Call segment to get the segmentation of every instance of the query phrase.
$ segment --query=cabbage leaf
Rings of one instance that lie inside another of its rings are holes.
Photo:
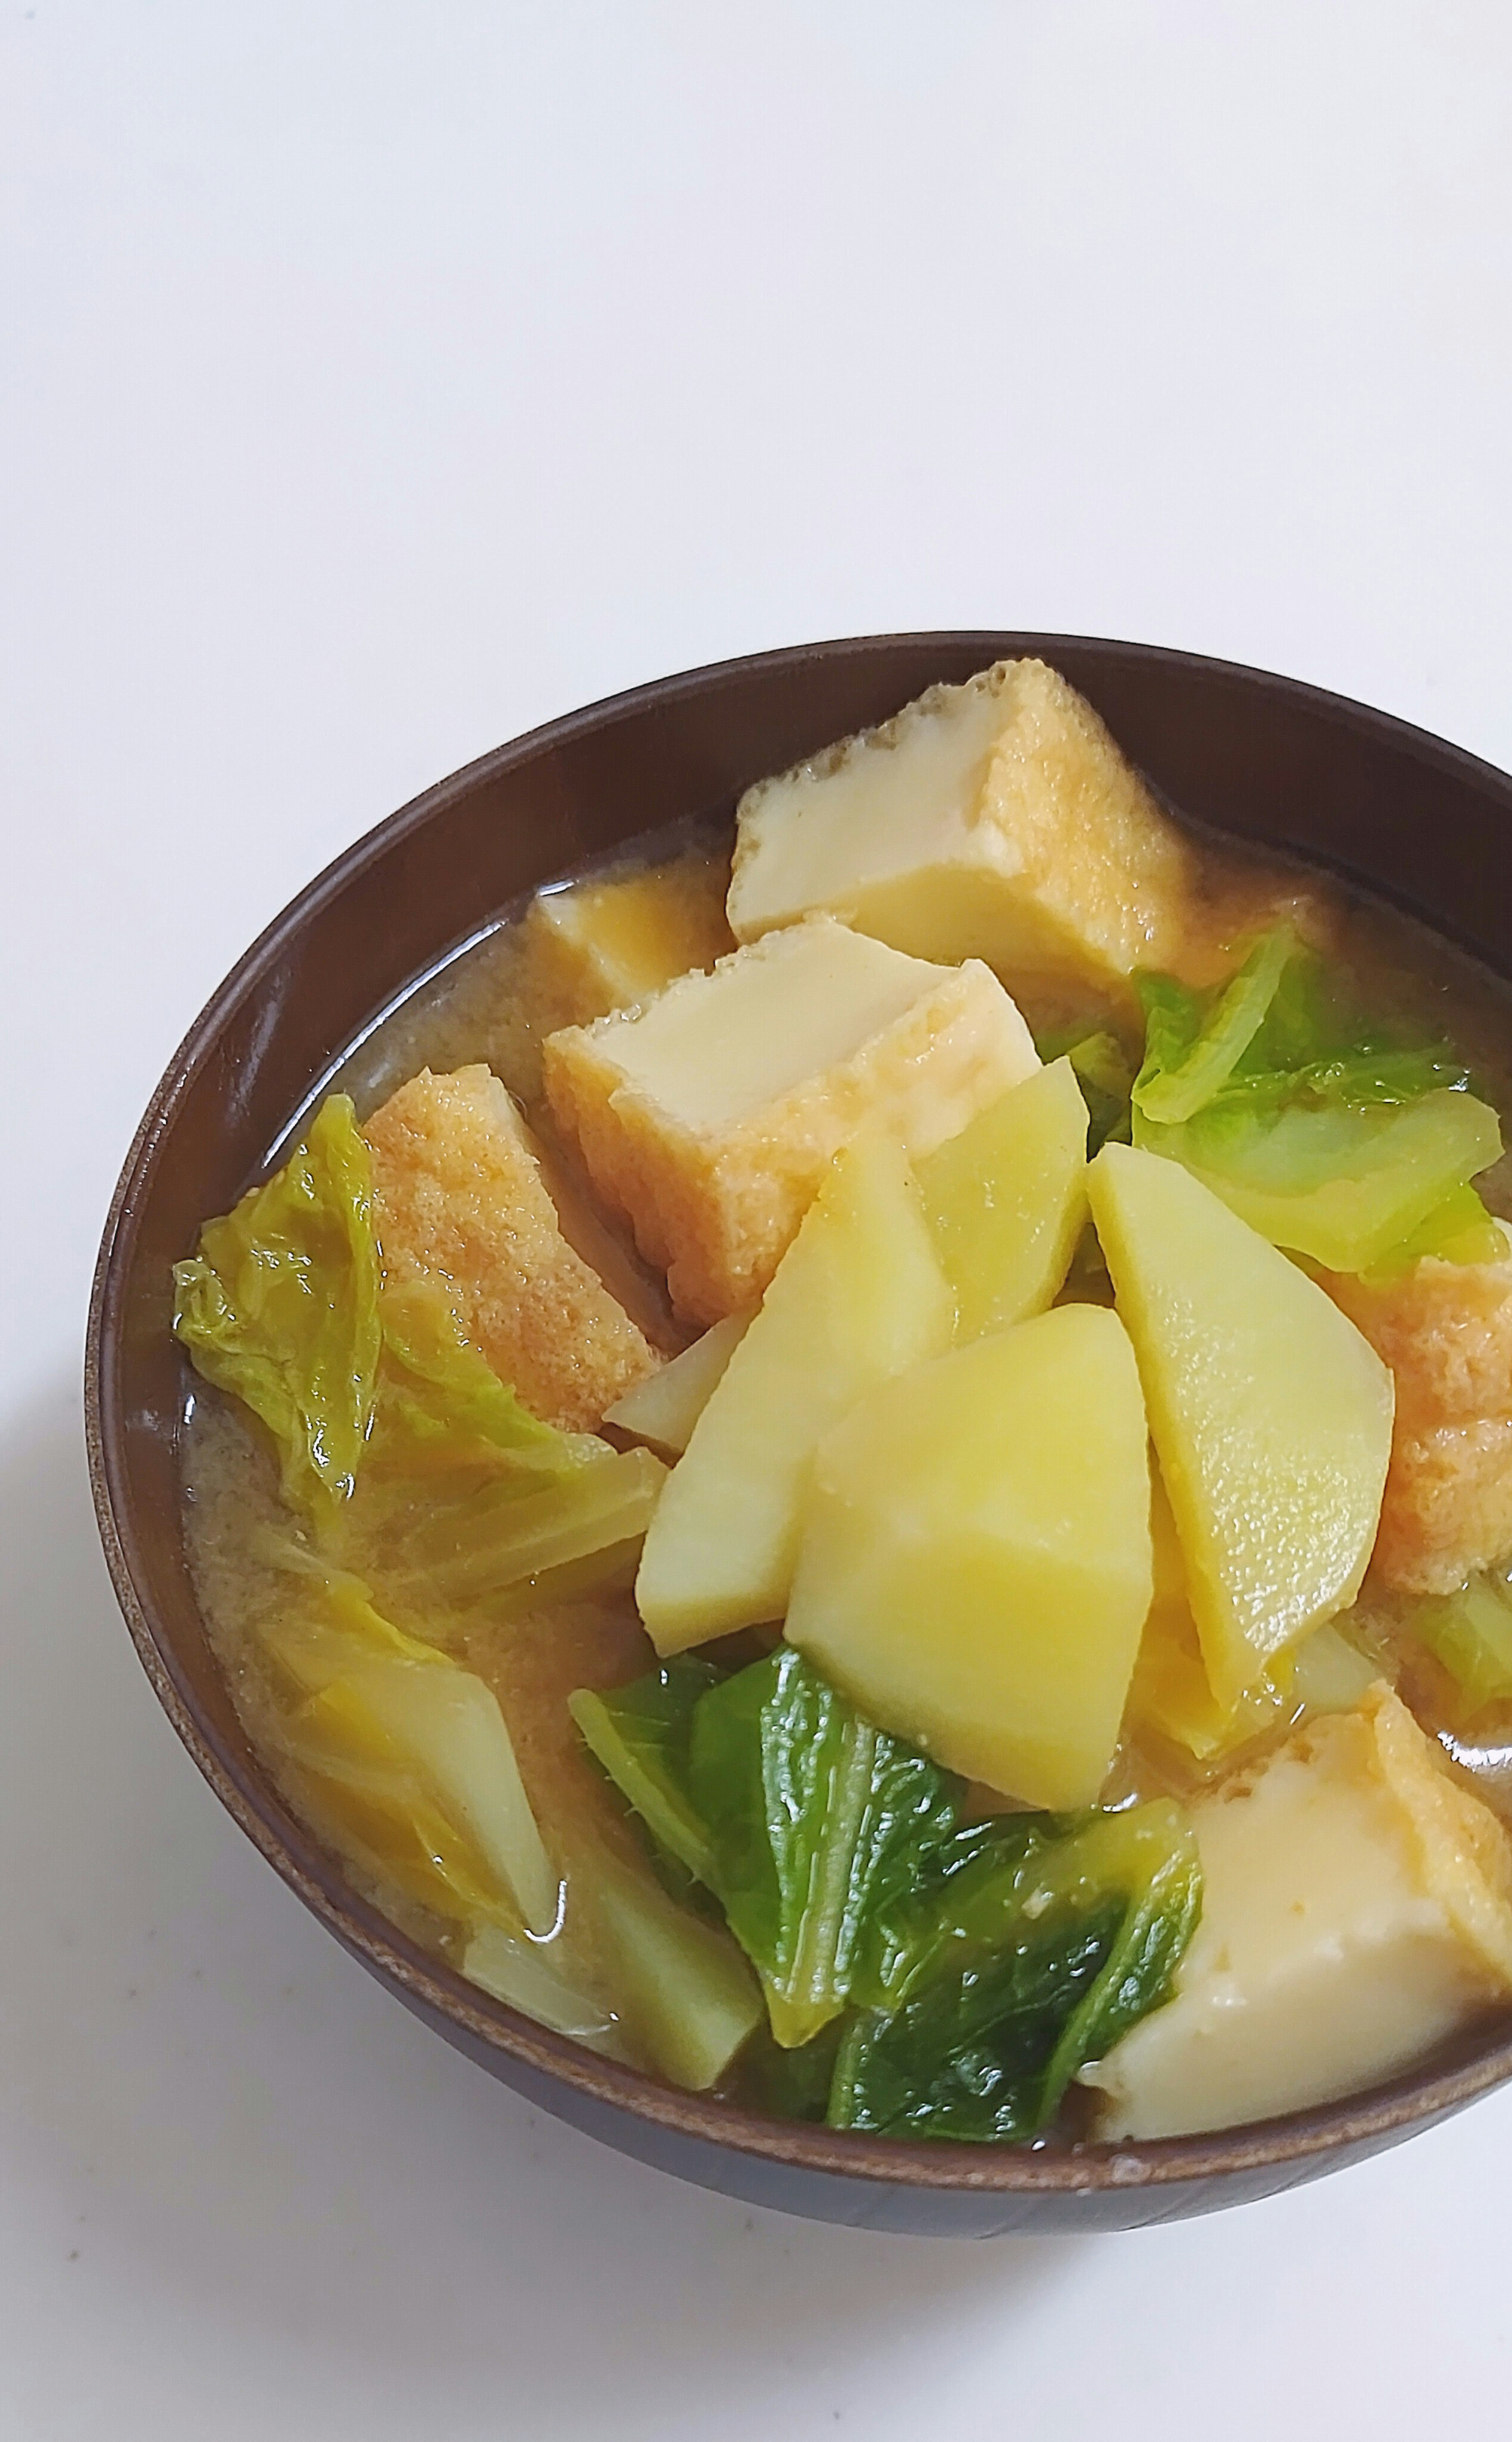
[[[503,1614],[521,1606],[628,1579],[666,1470],[647,1450],[618,1453],[595,1435],[565,1432],[535,1416],[466,1339],[440,1282],[384,1277],[373,1222],[370,1160],[348,1097],[329,1096],[291,1161],[227,1216],[205,1227],[198,1256],[176,1267],[175,1328],[201,1374],[248,1405],[271,1431],[281,1458],[282,1489],[329,1558],[372,1582],[405,1619],[440,1632],[449,1615]]]
[[[544,1933],[556,1920],[558,1882],[537,1826],[497,1698],[485,1683],[438,1649],[408,1634],[377,1609],[369,1587],[350,1573],[323,1566],[300,1547],[266,1539],[264,1556],[283,1567],[288,1593],[261,1626],[261,1642],[285,1691],[277,1718],[277,1737],[285,1756],[318,1790],[321,1809],[344,1847],[445,1918]]]
[[[1501,1250],[1500,1234],[1469,1181],[1498,1158],[1502,1148],[1498,1115],[1469,1091],[1469,1075],[1447,1043],[1412,1041],[1365,1021],[1350,1009],[1321,960],[1283,927],[1258,942],[1234,977],[1217,993],[1199,996],[1166,975],[1139,978],[1146,1023],[1146,1054],[1132,1092],[1134,1142],[1182,1163],[1270,1241],[1336,1271],[1389,1274],[1425,1252],[1459,1261],[1488,1260]]]
[[[304,1142],[281,1171],[202,1230],[198,1253],[174,1267],[174,1329],[203,1376],[244,1401],[268,1429],[278,1450],[284,1498],[310,1522],[328,1525],[353,1489],[372,1419],[380,1344],[378,1256],[373,1230],[370,1158],[348,1097],[333,1094],[323,1103]]]

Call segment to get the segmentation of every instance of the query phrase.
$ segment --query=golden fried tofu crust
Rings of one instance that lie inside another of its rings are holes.
[[[639,1328],[566,1239],[523,1123],[502,1084],[481,1064],[441,1076],[425,1069],[395,1092],[368,1121],[363,1131],[372,1153],[377,1232],[387,1273],[402,1282],[421,1276],[442,1279],[467,1335],[535,1413],[565,1430],[595,1429],[608,1407],[660,1362]]]
[[[1323,1284],[1392,1369],[1397,1386],[1392,1459],[1372,1569],[1380,1583],[1407,1592],[1446,1594],[1463,1583],[1467,1575],[1512,1553],[1512,1248],[1496,1263],[1459,1265],[1425,1257],[1398,1281],[1374,1287],[1352,1276],[1325,1275]]]
[[[649,1004],[549,1036],[544,1048],[544,1081],[551,1115],[609,1208],[629,1219],[643,1258],[665,1271],[675,1313],[704,1328],[760,1299],[839,1148],[867,1123],[886,1126],[913,1156],[928,1152],[1040,1065],[1020,1012],[985,965],[942,968],[909,957],[823,917],[770,934],[719,962],[711,975],[685,975]],[[645,1040],[654,1032],[660,1047],[655,1074],[647,1074]],[[828,1049],[798,1013],[807,1008],[816,1029],[832,1021]],[[834,987],[826,1011],[817,1006],[816,984]],[[728,1013],[738,996],[739,1024]]]

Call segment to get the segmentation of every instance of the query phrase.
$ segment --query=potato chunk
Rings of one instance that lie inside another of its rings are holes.
[[[687,976],[645,1007],[552,1035],[545,1048],[545,1086],[556,1124],[577,1146],[599,1193],[631,1221],[642,1254],[666,1270],[672,1303],[682,1316],[706,1325],[753,1302],[766,1289],[835,1152],[869,1121],[889,1127],[911,1156],[927,1153],[1040,1064],[1017,1008],[981,964],[941,970],[824,919],[774,935],[720,961],[711,975]]]
[[[484,1066],[475,1066],[441,1077],[424,1069],[387,1100],[363,1129],[373,1157],[375,1218],[385,1268],[401,1281],[432,1274],[442,1278],[467,1336],[536,1414],[565,1429],[592,1429],[614,1399],[655,1369],[659,1358],[604,1284],[566,1241],[525,1129],[505,1089]]]
[[[694,1428],[753,1319],[751,1311],[740,1311],[717,1323],[654,1373],[634,1385],[607,1411],[604,1421],[671,1458],[685,1452]]]
[[[915,1166],[926,1212],[957,1299],[957,1338],[964,1341],[1048,1308],[1066,1279],[1086,1215],[1087,1108],[1069,1063],[1063,1058],[1024,1081]]]
[[[890,1376],[949,1345],[955,1303],[930,1237],[907,1161],[894,1140],[871,1134],[842,1150],[692,1431],[685,1454],[673,1470],[647,1536],[635,1590],[642,1616],[657,1650],[665,1655],[748,1625],[780,1619],[786,1607],[799,1535],[801,1506],[815,1447],[836,1420]]]
[[[1001,662],[959,686],[937,685],[888,721],[748,791],[741,801],[728,917],[743,941],[821,908],[916,957],[951,961],[979,957],[1034,1009],[1124,991],[1136,966],[1177,966],[1195,879],[1194,853],[1123,756],[1092,707],[1055,671],[1037,660]]]
[[[1461,1265],[1425,1257],[1396,1282],[1373,1287],[1356,1276],[1324,1275],[1324,1286],[1391,1367],[1396,1385],[1396,1416],[1373,1571],[1384,1585],[1417,1593],[1448,1594],[1471,1573],[1512,1554],[1512,1252],[1499,1262]]]
[[[1137,1351],[1156,1445],[1185,1561],[1191,1600],[1213,1697],[1226,1714],[1281,1649],[1349,1603],[1358,1589],[1375,1534],[1390,1449],[1393,1405],[1391,1376],[1367,1342],[1314,1283],[1177,1163],[1128,1146],[1106,1145],[1087,1172],[1091,1209],[1122,1315]]]
[[[819,1448],[785,1631],[878,1724],[922,1746],[944,1765],[1037,1807],[1076,1808],[1094,1802],[1112,1759],[1152,1588],[1147,1428],[1133,1349],[1115,1314],[1082,1304],[1059,1309],[970,1343],[891,1381],[858,1407]]]
[[[1175,1995],[1082,2075],[1107,2096],[1098,2132],[1103,2138],[1172,2136],[1222,2128],[1326,2102],[1394,2074],[1512,1989],[1512,1841],[1491,1812],[1465,1787],[1394,1693],[1378,1684],[1356,1710],[1319,1718],[1262,1763],[1239,1774],[1193,1808],[1205,1886],[1201,1922],[1177,1976]]]

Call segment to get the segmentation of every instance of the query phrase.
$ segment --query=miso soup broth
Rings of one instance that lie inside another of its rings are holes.
[[[388,1918],[490,1993],[611,2057],[763,2110],[917,2137],[1059,2143],[1223,2125],[1327,2099],[1392,2073],[1512,1994],[1512,1240],[1499,1122],[1512,1106],[1512,1006],[1505,984],[1417,922],[1321,873],[1252,856],[1172,821],[1064,680],[1010,663],[747,794],[735,829],[675,825],[514,906],[396,998],[293,1117],[264,1184],[179,1267],[179,1329],[196,1366],[181,1437],[187,1543],[204,1618],[249,1736],[295,1811]]]

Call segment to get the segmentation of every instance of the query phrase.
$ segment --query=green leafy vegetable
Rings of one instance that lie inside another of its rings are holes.
[[[1133,1089],[1134,1142],[1183,1163],[1271,1241],[1339,1271],[1391,1270],[1428,1251],[1478,1261],[1500,1250],[1500,1237],[1469,1180],[1500,1156],[1497,1114],[1467,1091],[1467,1073],[1447,1044],[1401,1041],[1349,1011],[1318,958],[1283,928],[1259,941],[1234,978],[1215,995],[1197,996],[1170,976],[1145,975],[1140,986],[1146,1019],[1146,1056]]]
[[[380,1303],[383,1352],[367,1467],[371,1474],[434,1479],[470,1467],[520,1494],[560,1483],[608,1452],[608,1445],[592,1435],[567,1433],[535,1417],[464,1336],[451,1304],[436,1285],[421,1280],[399,1284],[385,1280]]]
[[[242,1199],[232,1212],[205,1226],[196,1256],[174,1266],[174,1328],[204,1377],[243,1400],[269,1430],[279,1451],[284,1498],[307,1519],[327,1524],[353,1489],[372,1417],[380,1343],[378,1259],[372,1224],[370,1160],[348,1097],[332,1095],[324,1102],[302,1146],[275,1176]]]
[[[1295,947],[1294,936],[1284,927],[1262,939],[1201,1021],[1193,1029],[1194,1008],[1177,1010],[1173,994],[1147,1001],[1149,1028],[1145,1061],[1132,1089],[1132,1102],[1147,1121],[1171,1124],[1189,1121],[1224,1088],[1261,1028]]]
[[[711,1832],[715,1888],[734,1931],[762,1977],[773,2032],[785,2047],[805,2043],[836,2015],[859,1980],[879,1988],[888,1966],[892,1912],[908,1891],[923,1857],[953,1823],[957,1784],[914,1750],[872,1728],[796,1651],[787,1646],[711,1690],[693,1709],[688,1792]]]
[[[666,1470],[648,1451],[616,1452],[593,1435],[564,1432],[534,1416],[465,1338],[439,1282],[383,1279],[372,1220],[370,1159],[347,1097],[330,1096],[291,1161],[226,1217],[206,1226],[198,1256],[176,1267],[175,1329],[205,1376],[244,1400],[271,1431],[281,1454],[284,1495],[313,1527],[324,1553],[375,1584],[403,1617],[439,1632],[446,1615],[508,1610],[628,1578]]]
[[[901,1741],[874,1729],[799,1655],[786,1648],[720,1681],[663,1672],[608,1697],[573,1699],[574,1714],[606,1769],[663,1847],[709,1886],[761,1977],[774,2043],[755,2045],[751,2077],[766,2106],[850,2125],[980,2138],[1025,2136],[1048,2123],[1076,2070],[1162,1998],[1195,1922],[1200,1886],[1194,1845],[1181,1811],[1168,1802],[1069,1822],[1044,1814],[971,1815],[964,1784]]]
[[[582,1593],[633,1576],[633,1562],[667,1470],[645,1449],[616,1454],[605,1447],[599,1459],[541,1490],[522,1491],[513,1473],[445,1490],[432,1480],[402,1482],[387,1508],[377,1494],[359,1503],[362,1523],[381,1543],[386,1584],[405,1613],[484,1613],[496,1620],[521,1607]]]
[[[1421,1258],[1429,1256],[1459,1264],[1498,1262],[1505,1257],[1506,1244],[1502,1229],[1473,1187],[1466,1184],[1454,1188],[1412,1230],[1365,1272],[1373,1285],[1391,1281]]]
[[[692,1655],[682,1655],[631,1685],[607,1692],[579,1688],[569,1700],[570,1712],[586,1744],[643,1823],[655,1847],[697,1881],[713,1889],[716,1870],[713,1845],[706,1823],[692,1802],[689,1788],[692,1715],[696,1704],[719,1680],[713,1666]]]
[[[1108,1030],[1081,1034],[1065,1030],[1035,1042],[1041,1058],[1047,1066],[1063,1055],[1068,1059],[1081,1086],[1089,1115],[1088,1157],[1094,1157],[1105,1141],[1128,1141],[1130,1127],[1130,1103],[1135,1072],[1119,1039]]]
[[[284,1755],[319,1791],[320,1808],[347,1849],[439,1913],[465,1923],[495,1923],[511,1931],[548,1929],[556,1914],[557,1883],[523,1787],[507,1729],[492,1689],[440,1650],[405,1633],[377,1609],[369,1587],[350,1573],[324,1567],[297,1545],[268,1539],[263,1556],[285,1569],[288,1596],[262,1627],[262,1644],[290,1693],[277,1715],[275,1736]]]
[[[1512,1590],[1503,1575],[1489,1573],[1472,1578],[1466,1586],[1447,1597],[1428,1599],[1416,1608],[1412,1622],[1412,1631],[1434,1655],[1455,1684],[1468,1719],[1490,1705],[1512,1701]]]
[[[706,1923],[677,1903],[647,1875],[634,1872],[604,1858],[592,1875],[592,1897],[618,2014],[642,2051],[672,2082],[696,2091],[714,2086],[762,2022],[762,1996],[746,1961],[723,1929]]]
[[[512,1935],[495,1924],[483,1924],[472,1934],[463,1957],[463,1972],[473,1983],[545,2026],[613,2059],[628,2060],[633,2056],[620,2033],[614,2012],[590,1987],[588,1981],[570,1972],[555,1942],[539,1942]]]
[[[916,2133],[973,2140],[1024,2140],[1051,2122],[1072,2077],[1163,1999],[1198,1918],[1201,1886],[1194,1840],[1178,1807],[1159,1802],[1068,1826],[1040,1816],[976,1827],[969,1855],[939,1894],[932,1940],[911,1967],[898,2007],[858,2014],[841,2045],[829,2106],[831,2123],[892,2134]]]
[[[1491,1108],[1466,1093],[1439,1089],[1408,1105],[1322,1109],[1286,1108],[1268,1121],[1217,1107],[1184,1127],[1166,1129],[1137,1123],[1137,1140],[1148,1149],[1179,1160],[1261,1234],[1338,1272],[1358,1272],[1393,1266],[1411,1238],[1501,1152],[1500,1123]]]

